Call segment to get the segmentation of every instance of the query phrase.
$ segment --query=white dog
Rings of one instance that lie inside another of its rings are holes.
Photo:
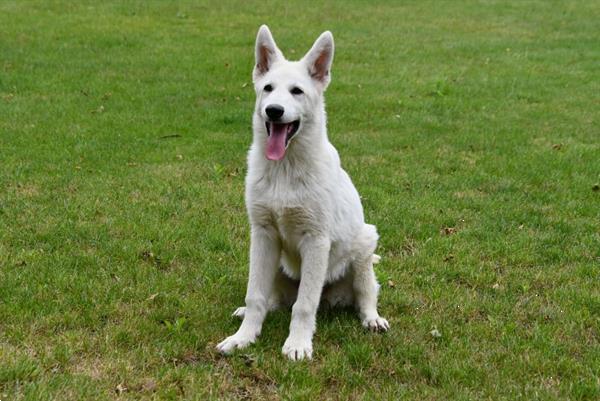
[[[375,331],[386,331],[389,327],[387,320],[379,316],[377,309],[378,287],[372,264],[380,259],[374,253],[378,237],[375,226],[365,223],[360,198],[347,173],[341,168],[338,153],[327,138],[323,93],[330,82],[330,72],[334,51],[333,35],[324,31],[301,61],[287,61],[276,45],[267,26],[262,25],[258,32],[255,51],[256,61],[253,78],[257,98],[253,121],[254,136],[248,157],[248,173],[246,179],[246,202],[251,228],[250,267],[245,306],[237,309],[233,315],[244,318],[237,332],[216,346],[224,354],[253,343],[259,335],[267,312],[280,306],[293,304],[289,336],[283,347],[283,353],[294,361],[312,357],[312,339],[316,326],[316,314],[321,298],[331,305],[356,305],[364,326]]]

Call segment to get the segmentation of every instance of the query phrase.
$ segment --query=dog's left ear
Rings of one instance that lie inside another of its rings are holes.
[[[325,90],[330,81],[331,77],[330,71],[334,54],[334,42],[332,33],[330,31],[326,31],[319,36],[308,53],[306,54],[302,60],[306,64],[309,73],[312,78],[322,85],[322,89]]]

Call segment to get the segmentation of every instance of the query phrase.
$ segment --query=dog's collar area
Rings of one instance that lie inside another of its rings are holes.
[[[265,122],[266,127],[267,131],[267,135],[270,136],[272,132],[275,132],[275,135],[280,135],[284,132],[286,136],[285,141],[285,146],[287,147],[291,139],[297,132],[300,124],[300,120],[296,120],[288,123],[283,123],[268,121]]]

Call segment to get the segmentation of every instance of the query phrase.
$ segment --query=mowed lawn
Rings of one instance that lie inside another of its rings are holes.
[[[600,388],[600,3],[593,1],[351,1],[321,2],[29,1],[5,0],[0,3],[0,400],[90,400],[325,399],[506,400],[523,399],[598,400]],[[352,310],[320,310],[313,362],[291,363],[280,354],[289,326],[289,310],[269,314],[258,343],[229,357],[219,356],[214,345],[239,327],[231,312],[243,303],[248,267],[249,232],[243,198],[246,153],[250,142],[254,95],[251,79],[256,31],[261,23],[269,24],[282,50],[291,58],[300,58],[322,31],[331,29],[337,42],[332,83],[326,94],[330,136],[363,199],[367,221],[378,226],[382,261],[375,269],[381,283],[380,310],[393,326],[389,334],[368,334]]]

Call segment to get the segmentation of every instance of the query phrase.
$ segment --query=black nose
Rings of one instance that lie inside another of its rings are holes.
[[[267,115],[270,119],[275,120],[279,119],[284,113],[284,109],[283,106],[275,104],[274,104],[267,106],[265,111]]]

